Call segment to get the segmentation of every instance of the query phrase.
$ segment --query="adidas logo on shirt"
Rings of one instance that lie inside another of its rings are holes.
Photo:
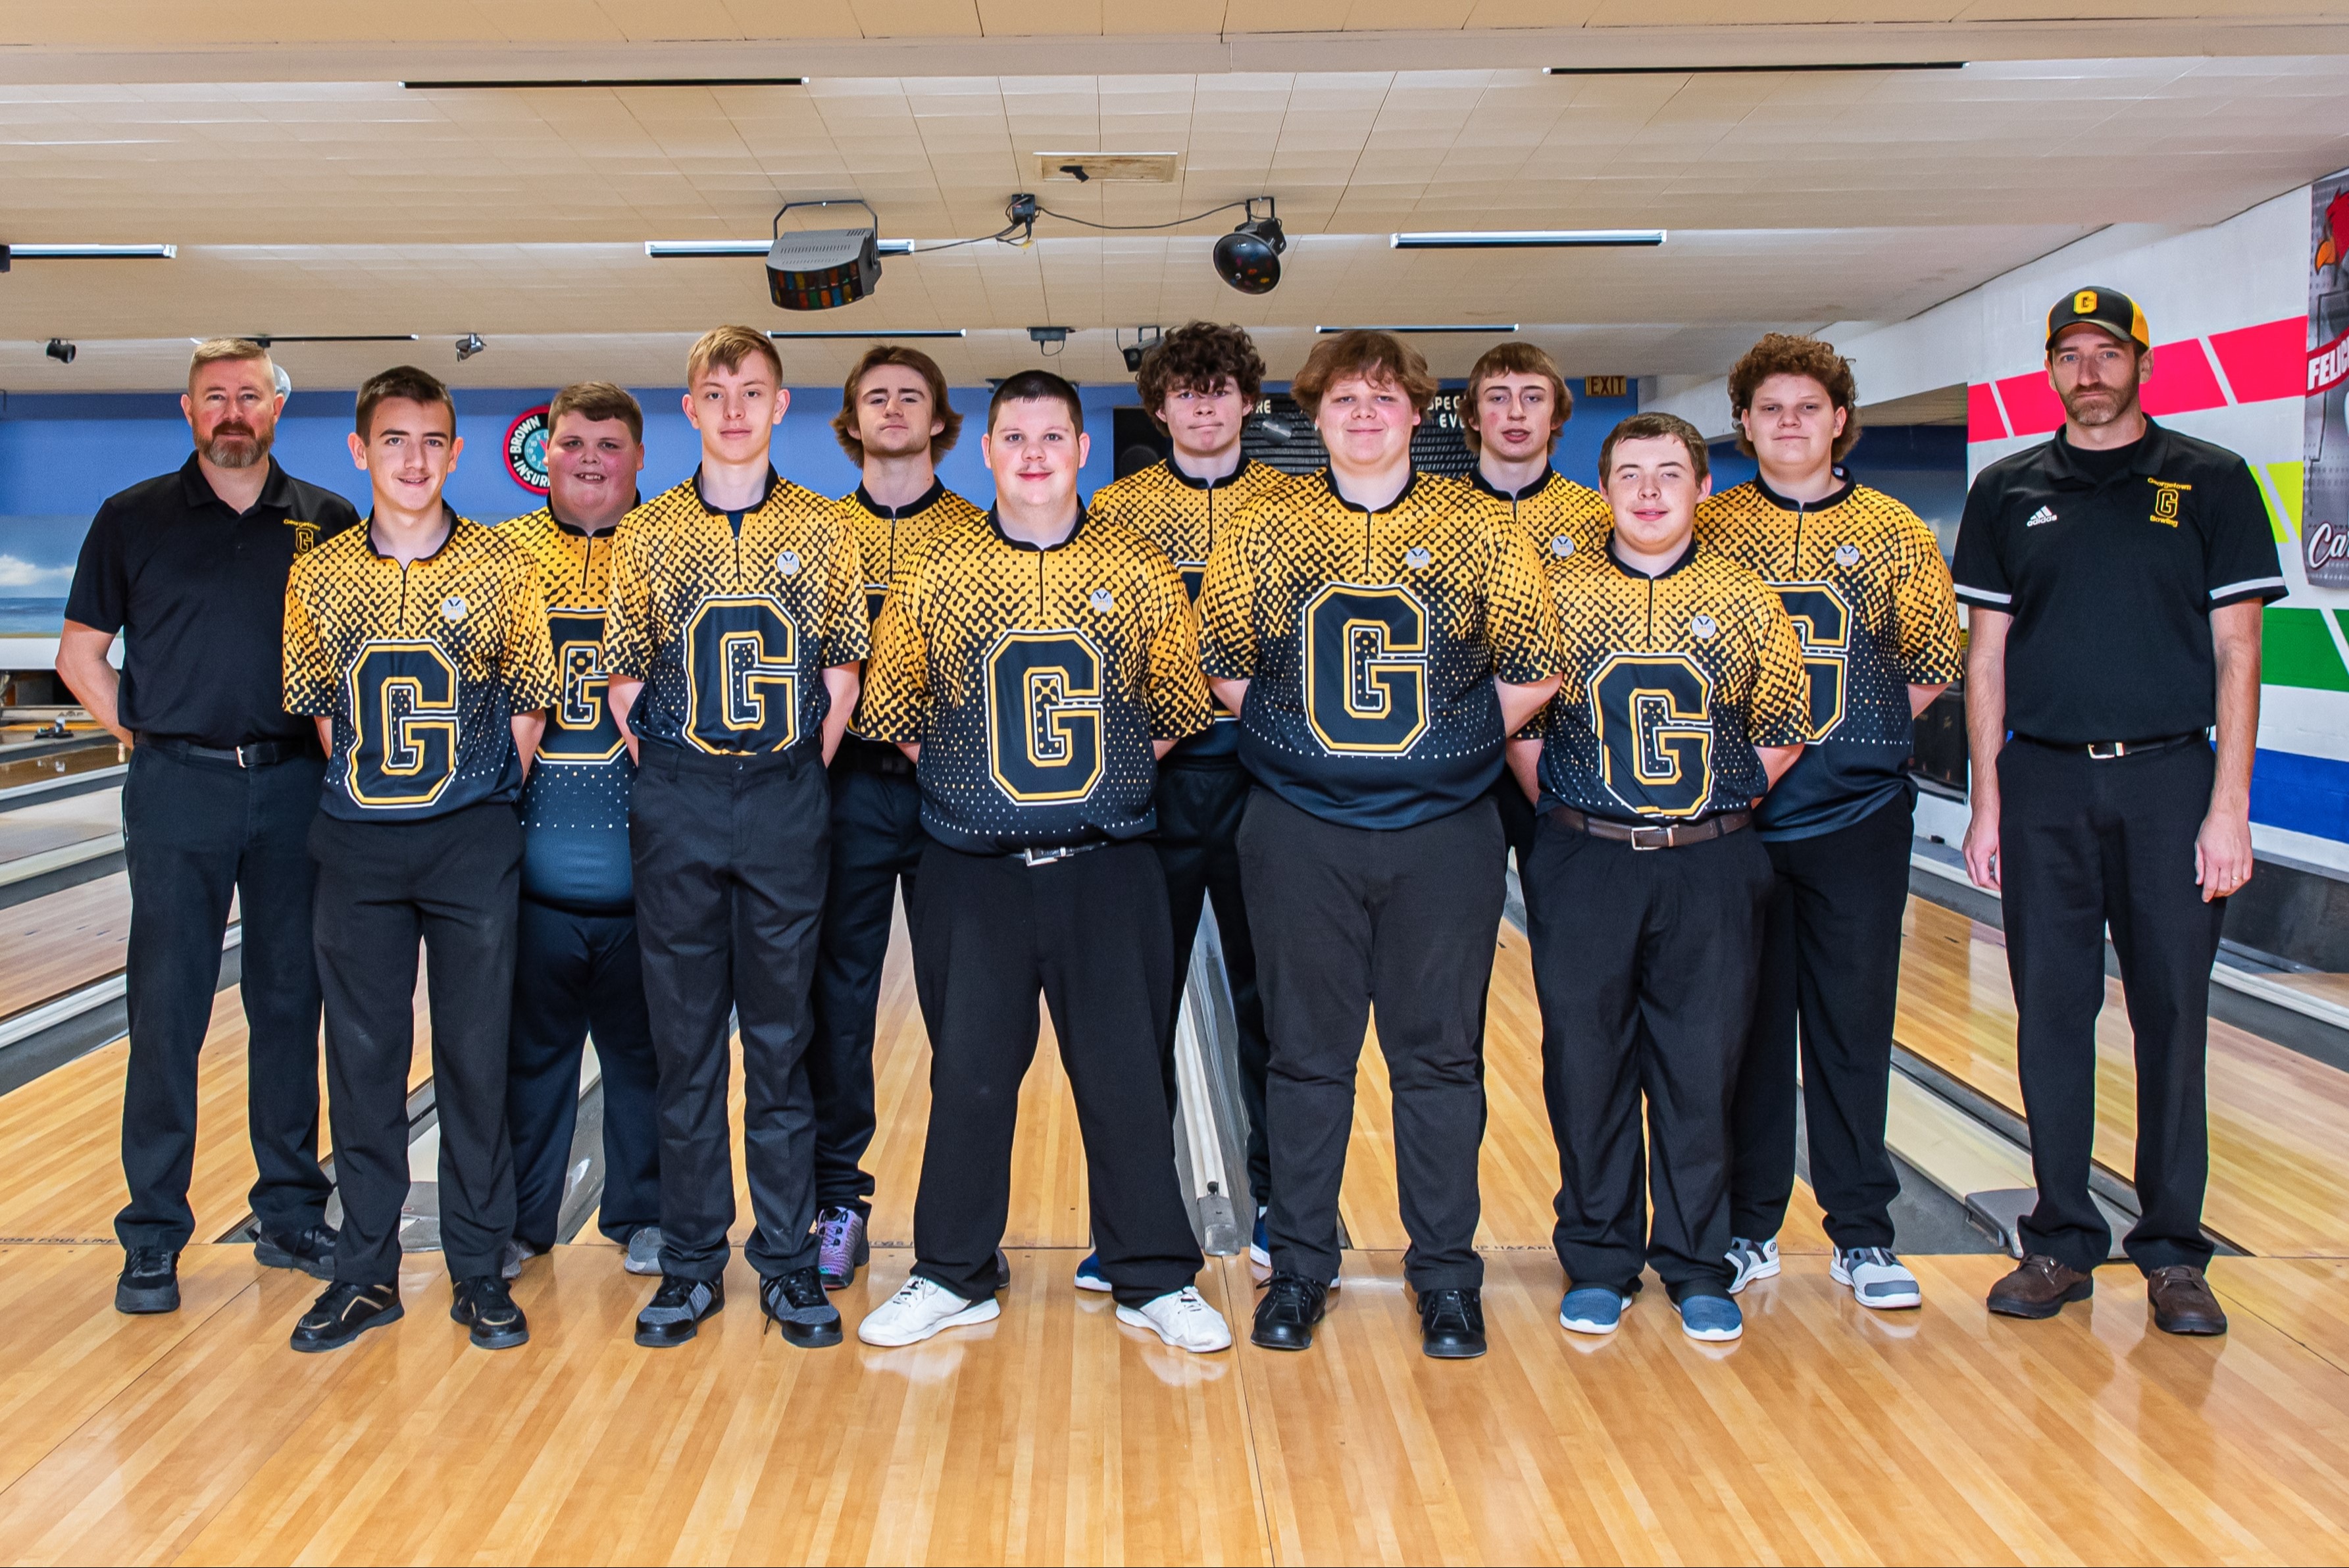
[[[2033,515],[2026,520],[2026,527],[2033,527],[2057,521],[2057,515],[2049,506],[2043,504]]]

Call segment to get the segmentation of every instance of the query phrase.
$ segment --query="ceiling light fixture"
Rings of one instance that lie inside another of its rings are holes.
[[[480,334],[469,332],[455,340],[456,356],[460,362],[465,361],[483,351],[487,346]]]
[[[1027,328],[1028,335],[1038,346],[1045,358],[1056,357],[1064,350],[1067,340],[1073,329],[1063,326],[1031,326]]]
[[[1247,200],[1245,218],[1233,232],[1221,237],[1215,245],[1211,260],[1218,276],[1234,288],[1252,296],[1270,293],[1278,284],[1281,274],[1279,257],[1286,248],[1285,234],[1278,219],[1275,199],[1268,195]],[[1266,215],[1258,219],[1254,211],[1259,201],[1266,206]]]
[[[811,311],[838,308],[872,296],[882,274],[877,256],[877,213],[860,198],[786,202],[775,214],[766,268],[772,304],[784,310]],[[781,218],[793,208],[854,204],[865,210],[872,226],[846,229],[797,230],[786,235],[780,230]]]
[[[1531,231],[1475,231],[1396,233],[1391,235],[1391,248],[1404,250],[1434,249],[1650,247],[1663,245],[1668,235],[1665,230],[1535,230]]]
[[[967,328],[947,329],[854,330],[769,330],[767,336],[776,340],[871,340],[962,338],[967,337]]]
[[[738,78],[678,78],[533,79],[512,78],[402,80],[398,85],[409,90],[575,89],[584,88],[681,88],[804,86],[809,78],[802,77],[741,77]]]
[[[694,259],[765,257],[771,253],[773,240],[647,241],[645,247],[647,256],[656,259]],[[909,239],[875,239],[874,254],[881,256],[915,254],[916,243]]]
[[[1371,325],[1368,326],[1316,326],[1315,332],[1320,335],[1332,335],[1356,331],[1383,332],[1392,334],[1514,334],[1521,329],[1519,324],[1454,324]]]
[[[14,260],[64,260],[174,259],[178,246],[174,244],[13,244],[0,245],[0,273],[8,272]]]
[[[1545,67],[1546,75],[1568,77],[1614,76],[1804,73],[1819,72],[1899,72],[1962,70],[1969,61],[1879,62],[1809,62],[1806,63]]]
[[[46,355],[62,364],[70,365],[78,355],[78,348],[73,342],[53,337],[47,341],[44,350]]]

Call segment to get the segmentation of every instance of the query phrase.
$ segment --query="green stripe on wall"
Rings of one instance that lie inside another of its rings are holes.
[[[2263,611],[2262,683],[2349,692],[2349,669],[2344,669],[2342,657],[2322,618],[2323,611],[2311,608],[2270,608]]]

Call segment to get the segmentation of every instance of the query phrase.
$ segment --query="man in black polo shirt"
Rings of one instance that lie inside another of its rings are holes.
[[[125,979],[131,1047],[125,1087],[122,1158],[130,1199],[116,1219],[126,1258],[115,1303],[126,1314],[177,1309],[176,1257],[193,1231],[187,1195],[196,1142],[198,1057],[207,1033],[232,898],[241,894],[243,999],[248,1023],[249,1129],[258,1173],[250,1199],[259,1223],[258,1262],[330,1278],[336,1236],[323,1222],[330,1185],[317,1160],[320,995],[310,936],[314,871],[305,837],[316,807],[323,761],[308,722],[284,711],[279,680],[284,591],[295,556],[357,522],[347,500],[287,475],[269,455],[283,400],[266,349],[245,339],[211,339],[195,349],[183,406],[197,450],[181,470],[113,495],[98,513],[83,547],[67,603],[57,670],[91,714],[133,751],[123,794],[126,859],[133,901]],[[108,660],[117,635],[129,634],[120,678]]]
[[[2253,872],[2247,797],[2257,728],[2261,605],[2286,591],[2259,488],[2240,456],[2155,425],[2140,410],[2137,388],[2152,369],[2144,312],[2116,290],[2087,286],[2061,299],[2048,317],[2047,369],[2068,417],[2055,439],[1987,468],[1971,487],[1955,555],[1956,597],[1971,607],[1966,701],[1973,766],[1967,867],[1978,886],[2003,889],[2004,926],[2018,1014],[2018,1073],[2032,1136],[2038,1207],[2021,1224],[2024,1261],[1989,1293],[1992,1312],[2042,1319],[2088,1295],[2111,1239],[2087,1188],[2095,1120],[2095,1022],[2105,998],[2102,946],[2109,925],[2135,1036],[2138,1086],[2136,1185],[2142,1215],[2123,1246],[2146,1275],[2157,1327],[2173,1334],[2223,1334],[2227,1322],[2202,1273],[2213,1249],[2199,1227],[2209,1163],[2205,1069],[2209,985],[2225,901]]]

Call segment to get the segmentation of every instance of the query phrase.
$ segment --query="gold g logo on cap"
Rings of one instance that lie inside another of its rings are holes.
[[[2080,316],[2092,316],[2098,308],[2098,295],[2094,289],[2084,289],[2075,294],[2072,302],[2074,313]]]

